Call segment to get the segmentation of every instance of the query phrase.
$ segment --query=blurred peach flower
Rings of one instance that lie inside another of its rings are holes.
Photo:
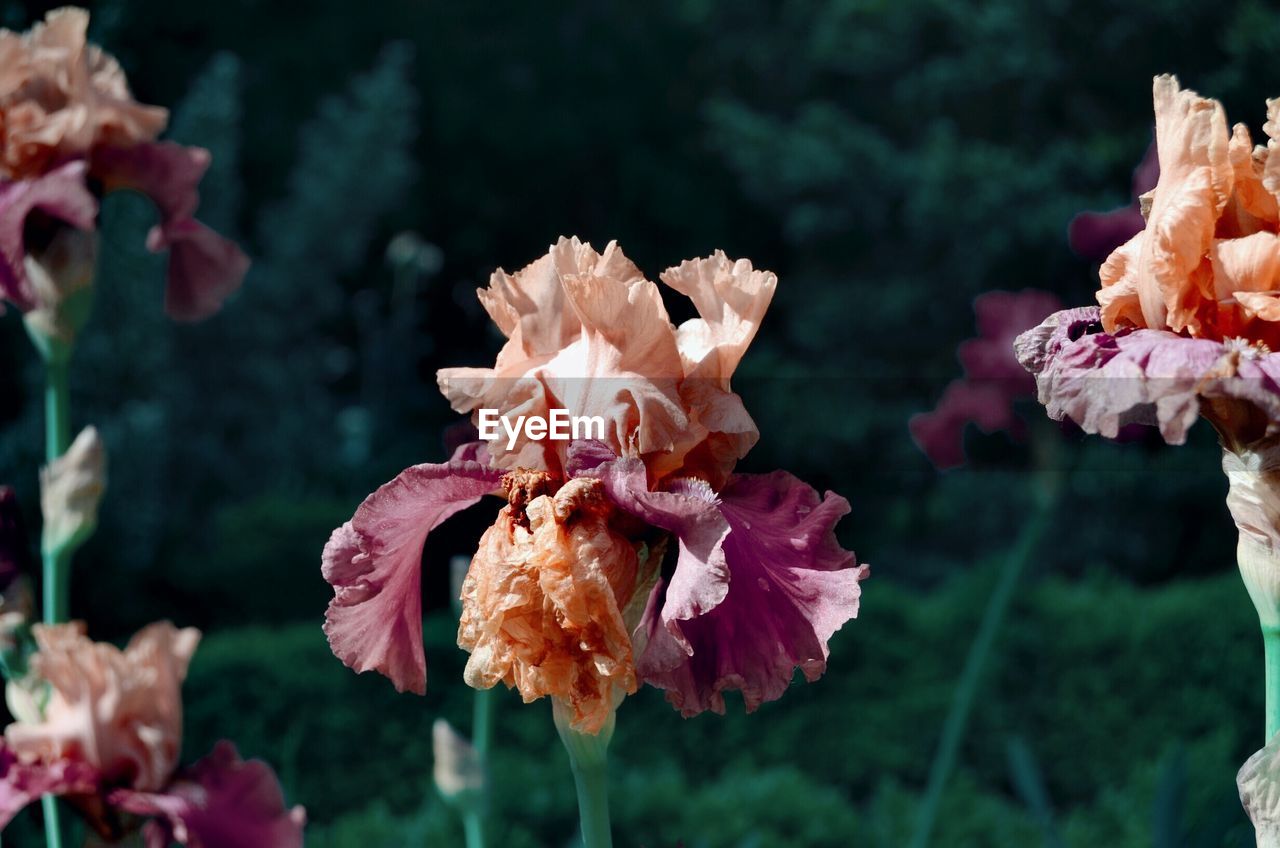
[[[0,175],[14,180],[38,176],[54,164],[83,155],[99,144],[125,147],[152,140],[166,127],[167,110],[137,103],[132,97],[124,74],[117,61],[95,45],[86,42],[87,12],[72,8],[56,9],[25,35],[0,30],[0,116],[3,142]]]
[[[48,762],[75,758],[99,772],[107,781],[123,783],[147,792],[161,788],[177,766],[182,730],[181,684],[201,634],[193,628],[178,629],[168,622],[152,624],[135,635],[124,650],[88,639],[81,623],[33,626],[38,651],[30,661],[34,674],[51,687],[39,722],[16,721],[5,730],[5,742],[20,760]]]
[[[33,626],[38,651],[30,659],[30,678],[10,682],[5,695],[16,720],[5,729],[0,751],[0,828],[41,794],[65,795],[103,838],[118,839],[129,829],[127,815],[155,817],[146,827],[149,845],[168,845],[174,840],[194,848],[234,845],[244,848],[282,848],[301,845],[302,809],[285,810],[276,777],[261,763],[242,763],[230,743],[220,743],[212,755],[184,771],[178,768],[182,737],[181,686],[200,637],[199,631],[162,622],[143,628],[124,649],[89,640],[81,623]]]
[[[44,252],[61,227],[91,232],[95,229],[99,193],[132,188],[153,199],[161,218],[146,239],[152,252],[169,251],[166,311],[177,320],[194,320],[208,316],[240,285],[249,265],[241,249],[194,219],[199,183],[211,160],[206,150],[156,140],[168,121],[167,110],[135,102],[118,62],[87,40],[88,12],[70,7],[51,11],[43,22],[24,35],[0,29],[0,296],[25,313],[54,307],[47,301],[50,294],[66,295],[67,284],[37,285],[28,268],[28,257],[45,262]]]

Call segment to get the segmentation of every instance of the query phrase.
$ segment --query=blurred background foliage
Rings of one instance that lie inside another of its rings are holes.
[[[94,37],[119,57],[140,100],[172,107],[171,137],[210,148],[215,163],[202,188],[202,218],[241,239],[256,261],[243,290],[210,322],[174,327],[161,316],[162,261],[139,247],[153,213],[140,197],[113,195],[104,206],[104,246],[95,313],[74,365],[75,420],[102,428],[112,465],[101,531],[78,558],[72,607],[102,638],[122,638],[157,616],[206,629],[188,687],[188,759],[226,735],[278,766],[291,799],[309,806],[314,846],[457,845],[459,829],[430,787],[430,720],[446,714],[465,730],[469,700],[453,635],[445,566],[492,518],[479,509],[448,524],[426,556],[431,690],[426,699],[396,695],[385,679],[353,676],[330,655],[318,627],[330,592],[319,576],[319,549],[365,494],[410,463],[442,459],[441,431],[456,419],[433,386],[437,367],[488,362],[500,343],[473,295],[495,267],[520,268],[562,233],[620,243],[648,274],[719,247],[780,274],[778,297],[736,383],[764,436],[744,468],[784,468],[852,500],[842,538],[874,567],[861,618],[835,638],[829,675],[750,716],[679,718],[651,691],[626,702],[619,719],[613,787],[620,844],[649,846],[904,845],[959,667],[1003,555],[1030,510],[1029,450],[1001,435],[969,434],[970,467],[940,476],[914,447],[905,426],[958,372],[954,345],[973,333],[972,297],[989,289],[1049,288],[1070,304],[1091,302],[1097,269],[1069,252],[1064,229],[1074,212],[1127,204],[1130,173],[1151,139],[1150,76],[1172,71],[1259,133],[1266,97],[1280,94],[1280,13],[1260,0],[1045,0],[785,0],[533,3],[381,2],[93,2]],[[1249,828],[1234,797],[1233,771],[1261,740],[1261,654],[1250,604],[1233,571],[1234,537],[1211,433],[1180,449],[1064,437],[1069,487],[999,642],[936,829],[936,846],[1215,846],[1248,844]],[[571,783],[545,708],[501,701],[496,802],[507,846],[562,845],[574,829]],[[41,417],[36,361],[12,313],[0,334],[0,479],[17,485],[34,517]],[[0,3],[3,24],[22,29],[55,3]]]

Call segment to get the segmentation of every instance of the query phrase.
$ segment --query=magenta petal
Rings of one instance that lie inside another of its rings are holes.
[[[210,754],[179,775],[164,793],[144,793],[122,790],[112,793],[108,799],[111,804],[134,814],[157,817],[147,828],[148,845],[165,846],[174,841],[189,848],[302,848],[305,811],[299,806],[286,809],[282,791],[275,774],[267,764],[259,760],[242,761],[232,743],[224,740],[218,743]]]
[[[1256,407],[1274,430],[1280,420],[1280,356],[1236,341],[1223,342],[1190,338],[1163,331],[1145,329],[1108,333],[1100,331],[1098,307],[1062,311],[1048,318],[1038,327],[1020,336],[1015,346],[1021,362],[1036,378],[1040,400],[1052,418],[1072,420],[1086,431],[1114,439],[1129,423],[1156,426],[1169,444],[1181,444],[1201,411],[1201,399],[1243,401]]]
[[[1017,292],[990,291],[974,299],[974,307],[979,336],[961,344],[958,353],[967,377],[974,379],[1006,381],[1009,395],[1033,393],[1034,385],[1013,355],[1012,344],[1019,334],[1036,326],[1049,315],[1063,307],[1056,295],[1032,288]]]
[[[62,761],[49,765],[37,763],[21,764],[11,750],[0,742],[0,829],[6,826],[17,813],[44,794],[63,795],[89,795],[97,792],[99,776],[95,770],[86,764],[75,761]]]
[[[72,161],[36,179],[0,182],[0,296],[25,312],[37,307],[36,295],[27,279],[24,262],[26,256],[25,231],[28,216],[35,210],[82,230],[94,230],[99,205],[85,185],[86,164],[82,161]]]
[[[208,151],[197,147],[186,147],[170,142],[151,142],[123,148],[105,147],[95,150],[93,157],[93,174],[101,178],[106,189],[134,189],[146,195],[157,205],[162,221],[148,234],[147,245],[152,252],[170,250],[166,312],[177,320],[199,320],[216,312],[226,297],[238,289],[248,269],[249,260],[235,244],[194,220],[199,198],[198,186],[211,161]]]
[[[1117,248],[1143,230],[1145,223],[1137,203],[1108,212],[1082,212],[1073,217],[1068,226],[1068,241],[1072,250],[1081,257],[1097,262],[1103,261]]]
[[[611,500],[619,507],[651,525],[672,532],[679,546],[675,570],[667,582],[665,598],[659,613],[663,627],[687,657],[690,649],[682,630],[682,623],[708,612],[721,603],[729,592],[730,572],[722,546],[731,528],[721,512],[719,499],[707,484],[699,480],[678,480],[669,491],[649,491],[645,466],[640,459],[628,458],[606,463],[582,474],[601,478]],[[651,635],[651,643],[637,663],[641,675],[646,669],[669,668],[680,660],[666,640],[655,640]]]
[[[1002,430],[1015,430],[1019,422],[1013,411],[1013,397],[1009,395],[1007,386],[1001,382],[980,382],[968,380],[956,380],[949,385],[934,410],[912,416],[908,423],[913,440],[940,470],[961,466],[965,460],[963,441],[965,425],[972,422],[987,434]]]
[[[336,592],[326,614],[325,631],[334,654],[357,673],[373,669],[387,676],[399,691],[425,692],[426,671],[422,640],[421,589],[421,555],[428,533],[449,517],[497,489],[503,472],[467,460],[412,466],[366,498],[351,520],[334,531],[323,553],[322,574]]]
[[[811,487],[784,471],[765,475],[734,475],[722,493],[720,509],[731,529],[723,545],[731,576],[727,598],[710,612],[680,624],[693,652],[682,664],[669,671],[644,675],[647,682],[667,690],[669,699],[686,717],[708,710],[724,713],[723,690],[740,689],[748,712],[783,694],[798,666],[810,682],[825,672],[830,636],[859,611],[860,581],[868,575],[868,567],[856,565],[853,553],[841,548],[832,528],[850,510],[846,500],[830,492],[823,498]]]
[[[165,312],[177,321],[196,321],[217,312],[224,300],[238,289],[250,265],[249,259],[236,244],[193,218],[187,218],[154,227],[148,236],[147,247],[153,252],[169,251]]]

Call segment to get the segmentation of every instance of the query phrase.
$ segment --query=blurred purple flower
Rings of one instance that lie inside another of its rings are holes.
[[[1155,188],[1159,179],[1160,169],[1156,144],[1152,142],[1139,165],[1135,168],[1132,178],[1132,201],[1129,205],[1106,212],[1087,211],[1078,213],[1071,221],[1068,227],[1068,239],[1072,250],[1082,257],[1095,262],[1102,262],[1117,248],[1144,229],[1145,221],[1141,209],[1141,196]]]
[[[1015,437],[1021,437],[1022,422],[1013,412],[1014,401],[1034,394],[1035,382],[1015,358],[1012,347],[1016,337],[1062,307],[1057,297],[1047,291],[1029,289],[1019,292],[993,291],[980,296],[973,301],[979,336],[961,343],[957,351],[966,376],[949,384],[937,406],[931,411],[911,416],[909,427],[914,440],[939,469],[961,466],[965,460],[963,441],[965,425],[975,423],[985,434],[1007,429]]]

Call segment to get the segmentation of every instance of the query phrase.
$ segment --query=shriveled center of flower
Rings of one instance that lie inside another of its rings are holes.
[[[462,588],[462,611],[457,644],[472,653],[464,674],[469,685],[486,689],[500,682],[519,690],[526,703],[549,694],[572,708],[574,729],[593,734],[601,729],[618,700],[637,689],[631,637],[622,613],[635,593],[639,561],[634,542],[617,529],[619,516],[599,480],[577,479],[563,482],[545,472],[520,469],[505,475],[503,483],[508,501],[492,527],[485,532]]]

